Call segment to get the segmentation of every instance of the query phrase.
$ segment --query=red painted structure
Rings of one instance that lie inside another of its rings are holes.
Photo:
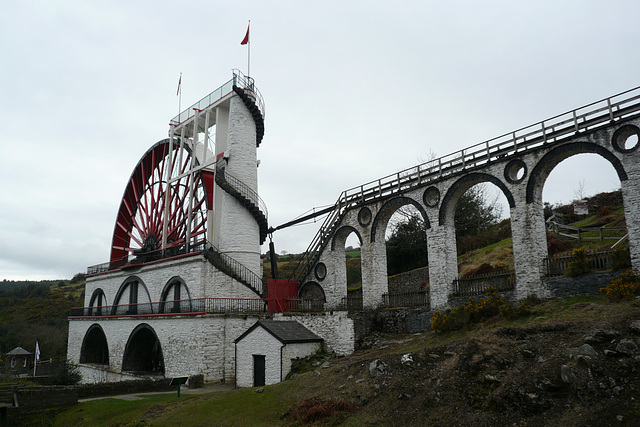
[[[268,312],[272,313],[288,311],[290,309],[289,304],[289,298],[298,298],[298,283],[296,280],[276,279],[269,278],[268,281]]]

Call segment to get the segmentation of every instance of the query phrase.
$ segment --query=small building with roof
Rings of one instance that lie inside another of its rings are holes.
[[[257,322],[235,340],[235,374],[237,387],[245,387],[269,385],[283,381],[291,369],[293,359],[307,357],[320,349],[324,340],[297,321],[262,320]]]
[[[14,373],[21,373],[28,372],[30,365],[30,361],[33,354],[21,347],[17,347],[12,350],[6,354],[7,358],[7,362],[5,366],[8,367],[9,372]]]

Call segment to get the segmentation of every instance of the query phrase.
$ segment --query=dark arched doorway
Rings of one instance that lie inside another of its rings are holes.
[[[122,370],[128,372],[145,375],[164,375],[164,363],[162,351],[160,343],[154,330],[147,324],[141,324],[136,327],[130,336],[126,346],[123,361]]]
[[[80,363],[87,363],[105,365],[109,365],[109,352],[106,337],[103,330],[100,325],[94,323],[88,330],[84,337],[81,349]]]

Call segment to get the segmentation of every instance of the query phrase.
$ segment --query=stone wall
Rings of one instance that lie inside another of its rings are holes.
[[[162,350],[166,377],[203,374],[206,381],[234,381],[234,340],[261,318],[257,316],[210,315],[193,317],[182,316],[146,318],[91,319],[73,320],[69,321],[68,361],[78,365],[84,336],[91,325],[98,324],[104,330],[109,350],[109,371],[121,372],[126,345],[134,329],[141,324],[148,324],[158,337]]]
[[[425,290],[428,286],[429,278],[429,271],[428,267],[424,267],[407,272],[388,277],[388,281],[389,293],[407,293]]]
[[[293,359],[301,359],[313,354],[320,350],[322,346],[322,342],[309,342],[307,343],[295,343],[287,344],[282,350],[282,380],[284,380],[291,371]]]
[[[418,307],[414,308],[401,308],[362,312],[352,315],[355,329],[355,338],[358,346],[366,336],[375,333],[415,333],[429,331],[431,327],[431,319],[433,315],[433,311],[428,307]]]
[[[188,291],[187,295],[182,294],[182,299],[210,298],[214,297],[237,298],[256,298],[260,297],[245,285],[235,280],[218,270],[199,253],[194,255],[178,259],[165,261],[154,264],[145,265],[133,270],[117,271],[97,275],[87,278],[85,289],[85,306],[89,307],[91,298],[95,290],[99,288],[104,291],[106,299],[102,305],[113,305],[118,291],[127,280],[135,276],[145,285],[139,285],[138,302],[140,303],[161,301],[162,292],[172,279],[177,277],[183,280]],[[125,305],[128,301],[128,295],[124,295],[120,302]]]
[[[600,294],[600,289],[605,287],[614,279],[618,278],[620,274],[619,270],[614,272],[593,273],[572,277],[567,276],[557,277],[549,277],[543,279],[544,286],[549,291],[551,298],[566,298],[581,295],[596,294]]]
[[[75,387],[77,394],[83,398],[95,397],[148,392],[170,391],[177,390],[176,386],[170,386],[170,379],[157,380],[145,379],[129,380],[114,382],[102,382],[94,384],[82,384]]]
[[[354,320],[350,317],[346,311],[336,311],[313,314],[291,315],[285,316],[281,314],[276,314],[273,320],[294,320],[299,322],[307,328],[323,339],[328,350],[340,356],[345,356],[351,354],[355,349],[355,329]]]
[[[145,380],[145,378],[124,373],[115,372],[94,366],[82,364],[78,364],[76,367],[81,376],[80,384],[90,384],[111,383],[129,381],[140,381]]]

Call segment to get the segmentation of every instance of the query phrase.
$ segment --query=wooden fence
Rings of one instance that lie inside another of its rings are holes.
[[[453,280],[453,296],[458,297],[463,297],[481,295],[486,294],[491,286],[499,292],[513,290],[515,286],[515,271],[502,271],[470,276]]]
[[[618,241],[626,235],[627,231],[627,227],[577,227],[560,224],[552,220],[548,225],[549,230],[559,236],[576,240],[580,243],[587,240],[594,241],[598,241],[601,243],[605,243],[605,241]]]
[[[566,274],[569,269],[569,265],[575,260],[575,256],[570,253],[544,258],[544,265],[546,276],[560,276]],[[587,251],[586,254],[587,261],[591,270],[600,271],[612,269],[612,254],[615,252],[611,250],[609,251]]]

